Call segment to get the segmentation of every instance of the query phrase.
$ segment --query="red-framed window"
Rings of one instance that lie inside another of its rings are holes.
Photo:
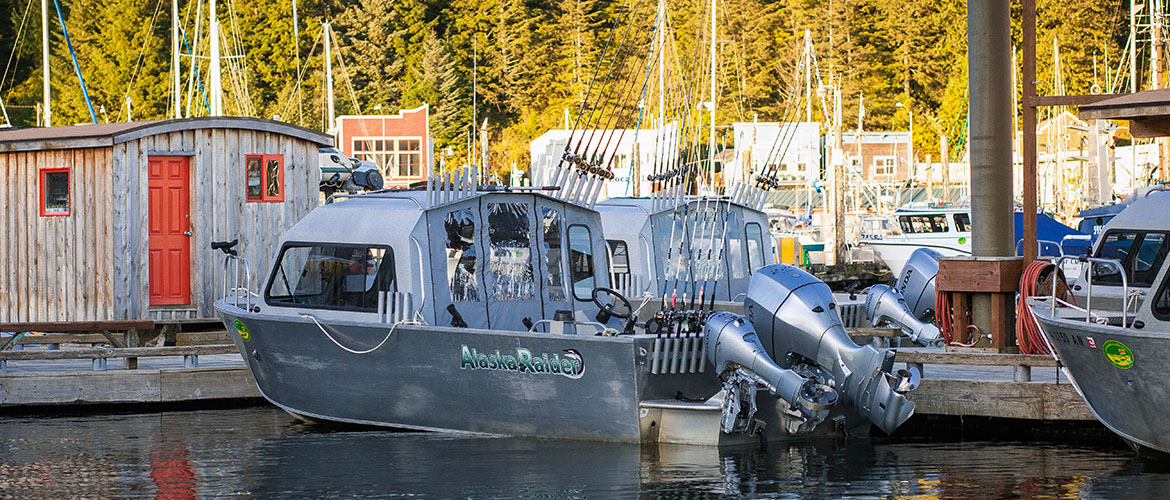
[[[40,216],[69,216],[71,212],[70,168],[47,168],[40,170],[39,179],[39,210]]]
[[[248,202],[284,202],[284,160],[283,155],[256,155],[245,155],[245,180],[246,198]]]

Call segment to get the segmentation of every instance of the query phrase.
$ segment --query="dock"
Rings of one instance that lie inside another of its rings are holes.
[[[0,374],[0,411],[37,407],[136,404],[189,404],[193,406],[233,400],[262,402],[256,383],[233,344],[131,348],[87,347],[74,344],[51,350],[49,345],[27,345],[21,350],[0,351],[0,362],[5,368]],[[896,367],[916,366],[924,376],[919,387],[908,395],[916,405],[916,415],[1043,421],[1091,421],[1095,419],[1069,380],[1059,373],[1056,360],[1049,356],[967,352],[947,352],[936,349],[898,348]],[[890,329],[851,329],[857,337],[888,337],[897,334]],[[127,369],[127,359],[136,359],[137,368]]]

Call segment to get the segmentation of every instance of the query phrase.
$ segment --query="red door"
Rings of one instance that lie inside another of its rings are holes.
[[[191,270],[190,247],[190,181],[189,162],[187,157],[169,157],[151,156],[148,163],[149,211],[149,285],[151,305],[181,305],[190,304],[190,278]]]

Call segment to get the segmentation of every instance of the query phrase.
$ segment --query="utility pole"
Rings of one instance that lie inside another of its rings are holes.
[[[172,55],[172,82],[173,110],[172,117],[176,119],[181,118],[180,93],[179,40],[178,15],[177,0],[172,0],[172,45],[171,49]]]
[[[1129,54],[1130,92],[1135,94],[1138,90],[1136,71],[1137,58],[1136,51],[1136,37],[1137,39],[1136,16],[1138,1],[1130,1],[1130,26],[1129,49]]]
[[[709,190],[712,195],[717,194],[715,183],[714,161],[715,149],[715,120],[716,98],[716,11],[717,5],[716,0],[711,0],[710,11],[711,9],[710,56],[710,93],[711,97],[710,106],[709,152],[708,156],[709,160],[710,178]]]
[[[51,103],[50,80],[49,51],[48,24],[48,13],[47,6],[48,0],[42,0],[42,32],[43,92],[43,98],[42,109],[43,121],[42,125],[45,127],[51,127]]]
[[[331,70],[331,23],[327,21],[323,24],[323,28],[325,41],[325,60],[327,107],[327,114],[328,122],[326,127],[326,131],[331,133],[335,125],[335,114],[332,71]]]
[[[209,28],[211,60],[210,59],[209,91],[211,98],[211,116],[223,116],[222,104],[221,69],[219,37],[219,25],[217,17],[217,9],[216,0],[210,0],[210,13]]]
[[[944,135],[939,137],[940,145],[940,151],[942,171],[941,173],[942,193],[941,200],[945,203],[950,201],[950,191],[948,137]]]
[[[810,31],[806,28],[805,33],[804,59],[805,79],[806,118],[805,122],[812,122],[811,75],[811,47],[812,49]]]

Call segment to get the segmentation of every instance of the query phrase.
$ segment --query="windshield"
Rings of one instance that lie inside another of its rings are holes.
[[[379,292],[393,292],[395,288],[392,252],[388,247],[379,246],[321,244],[291,244],[283,248],[276,269],[266,292],[268,304],[376,312]]]

